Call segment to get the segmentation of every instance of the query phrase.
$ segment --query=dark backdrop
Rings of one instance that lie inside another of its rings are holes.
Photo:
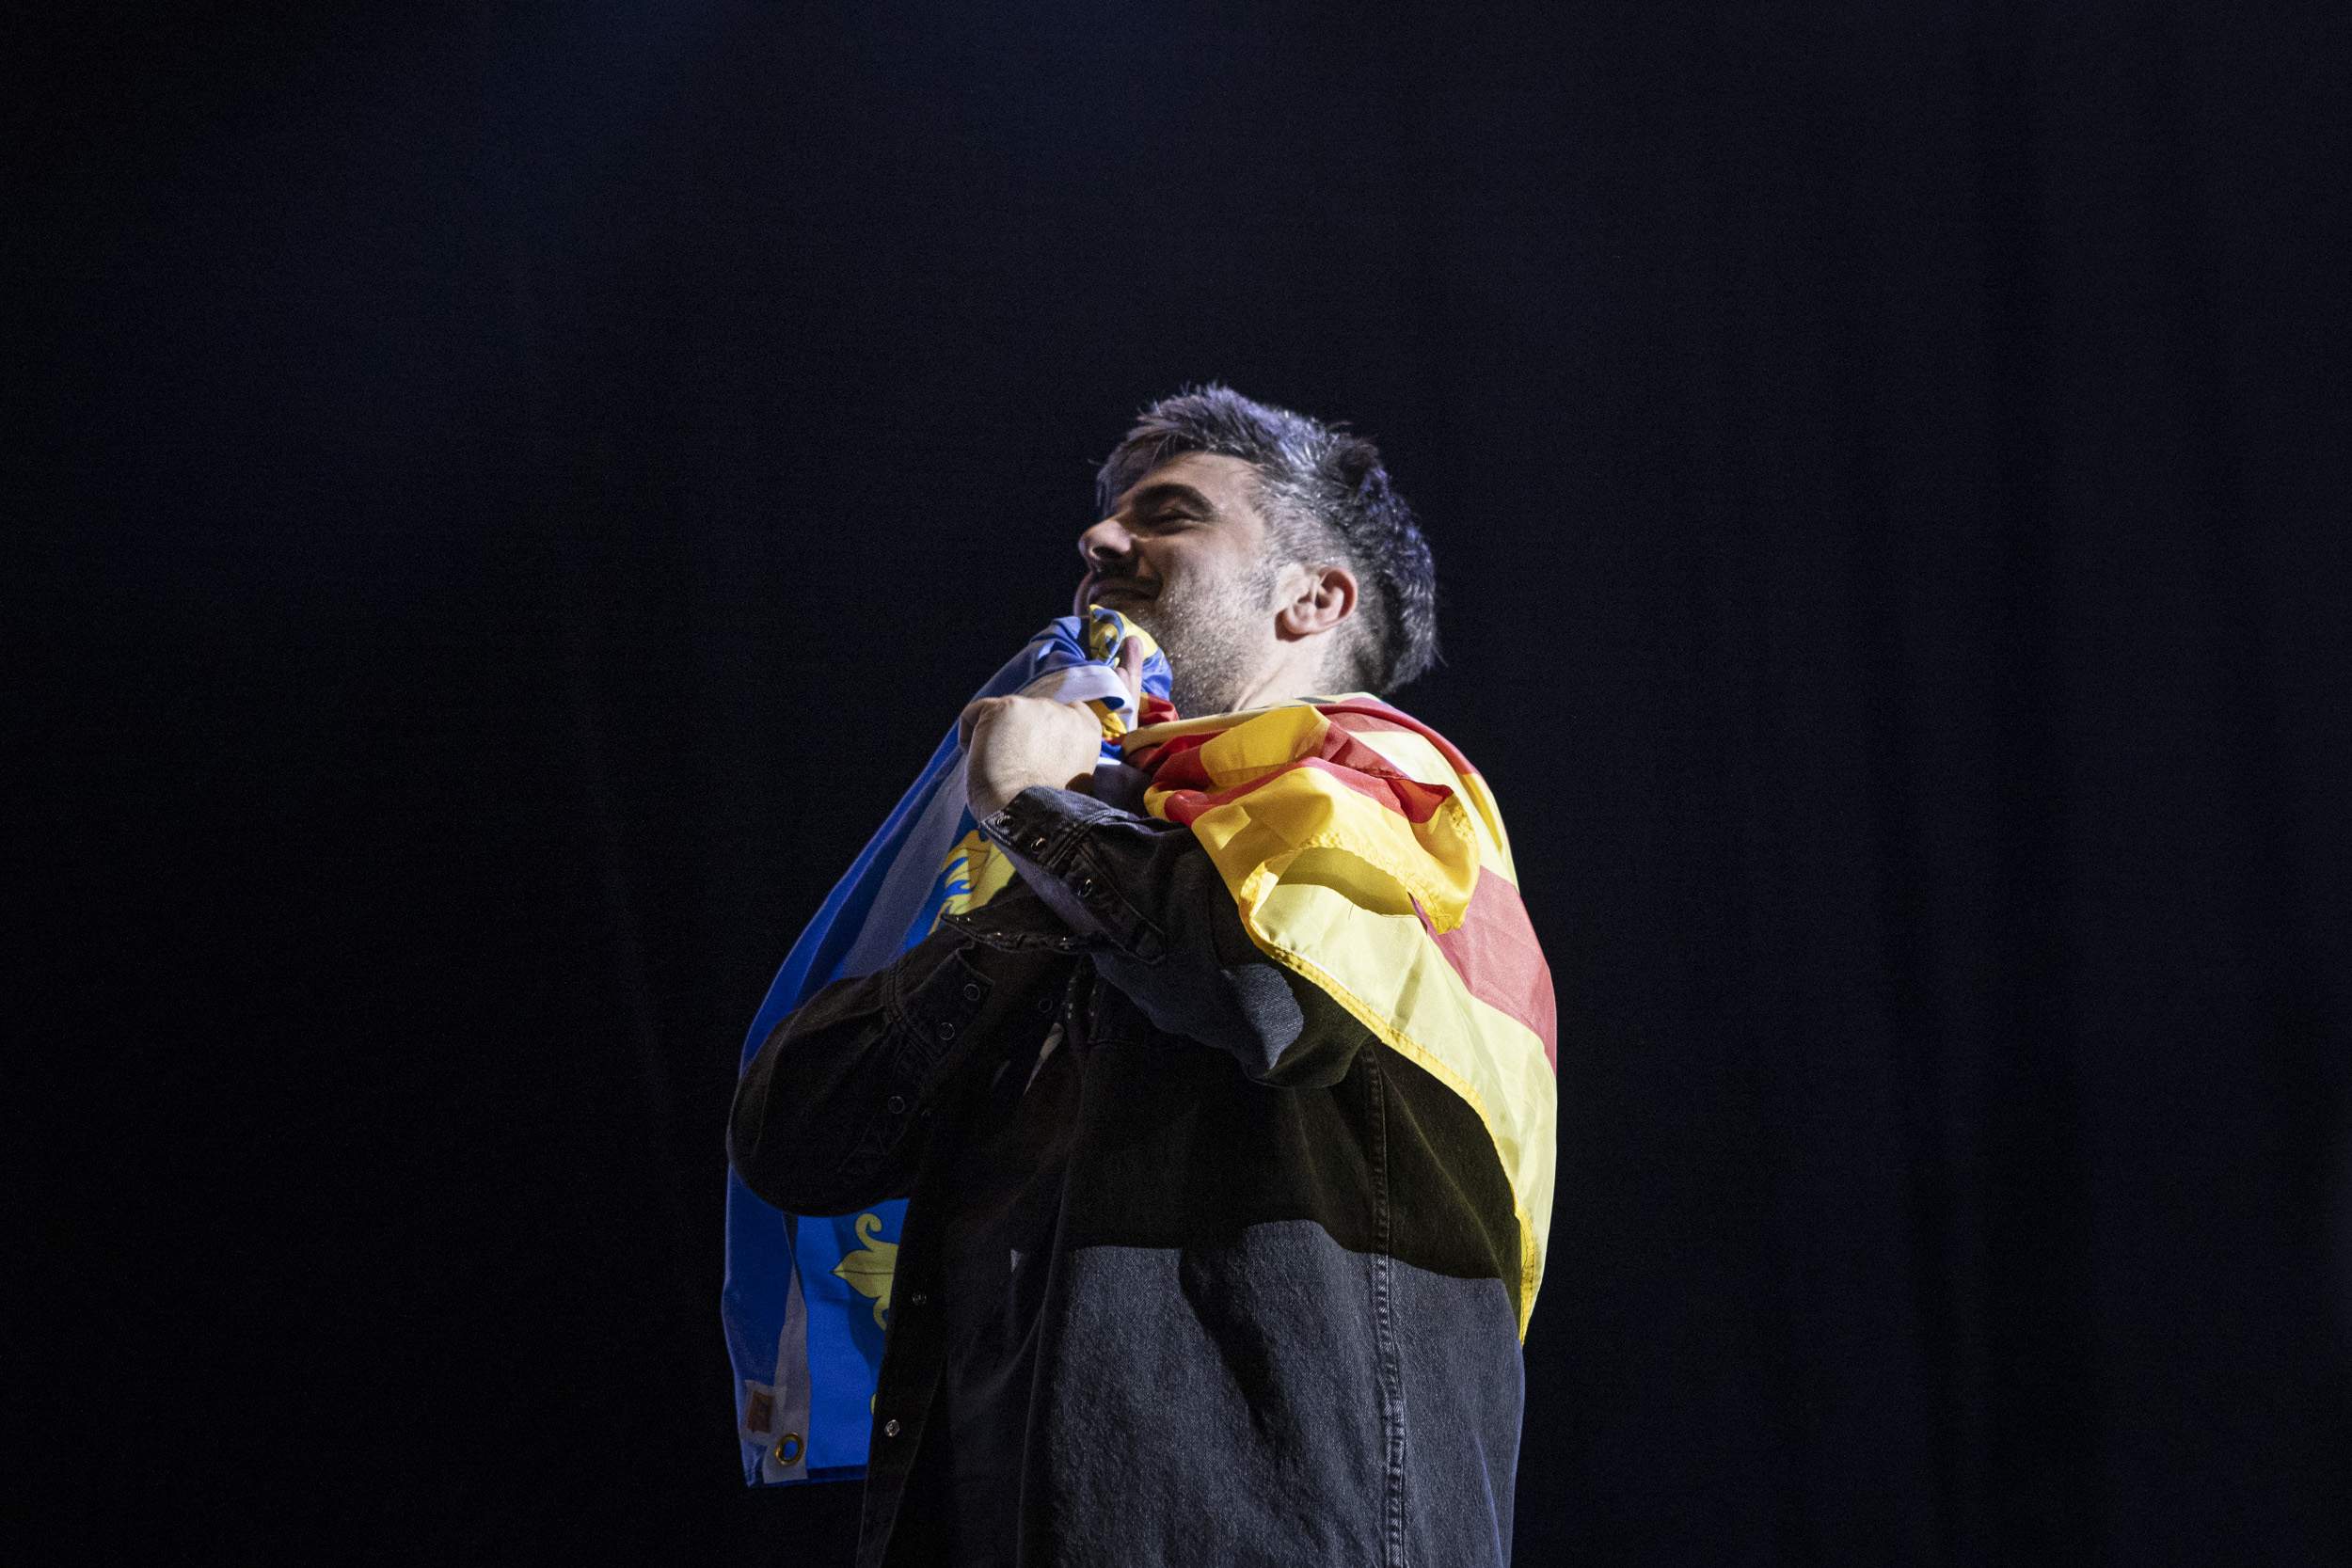
[[[2107,3],[1362,8],[647,3],[479,8],[298,7],[117,16],[14,51],[40,82],[9,114],[14,588],[16,852],[40,873],[17,986],[33,1009],[12,1114],[60,1138],[16,1183],[43,1286],[85,1338],[10,1338],[57,1386],[25,1403],[85,1528],[135,1544],[142,1504],[248,1552],[304,1538],[356,1560],[527,1560],[589,1546],[645,1561],[843,1561],[853,1489],[740,1493],[717,1313],[723,1114],[743,1027],[791,938],[977,679],[1065,600],[1096,461],[1144,400],[1208,376],[1374,434],[1426,517],[1443,582],[1447,665],[1404,695],[1497,782],[1561,995],[1561,1171],[1549,1282],[1533,1324],[1518,1537],[1528,1563],[2343,1562],[2346,1404],[2345,432],[2340,172],[2325,147],[2347,55],[2342,10]]]

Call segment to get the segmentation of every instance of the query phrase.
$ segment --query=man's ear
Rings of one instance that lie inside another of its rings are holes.
[[[1356,610],[1359,585],[1351,573],[1343,565],[1294,563],[1286,569],[1283,594],[1279,603],[1276,625],[1278,636],[1284,641],[1296,641],[1334,630]]]

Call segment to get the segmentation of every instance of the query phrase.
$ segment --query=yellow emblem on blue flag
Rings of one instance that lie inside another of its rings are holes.
[[[858,1251],[845,1254],[831,1272],[873,1302],[872,1312],[876,1326],[885,1328],[898,1244],[879,1240],[883,1221],[871,1212],[860,1214],[854,1224],[861,1245]]]
[[[951,851],[941,872],[942,896],[938,912],[965,912],[984,905],[1010,881],[1013,872],[1009,860],[976,828],[964,833]]]

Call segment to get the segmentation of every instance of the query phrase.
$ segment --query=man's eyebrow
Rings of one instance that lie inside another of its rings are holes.
[[[1123,499],[1120,510],[1142,513],[1171,502],[1197,510],[1213,519],[1222,517],[1219,510],[1206,495],[1194,487],[1178,482],[1163,481],[1140,487]]]

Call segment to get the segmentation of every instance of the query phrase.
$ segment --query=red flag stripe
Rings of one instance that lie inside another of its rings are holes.
[[[1258,779],[1220,791],[1209,791],[1183,783],[1182,771],[1172,767],[1155,775],[1151,787],[1168,791],[1161,806],[1167,819],[1188,827],[1202,814],[1248,796],[1301,768],[1313,768],[1327,774],[1333,781],[1382,805],[1418,825],[1426,822],[1454,792],[1443,787],[1420,784],[1383,765],[1383,773],[1311,755],[1282,767]],[[1180,775],[1172,781],[1168,775],[1172,771]]]
[[[1549,968],[1516,886],[1506,878],[1483,875],[1478,880],[1460,926],[1438,933],[1422,914],[1422,927],[1473,995],[1529,1028],[1542,1042],[1548,1061],[1556,1072],[1556,1002]]]
[[[1344,704],[1318,705],[1318,710],[1337,728],[1360,731],[1385,729],[1408,731],[1425,738],[1456,772],[1467,777],[1477,771],[1466,755],[1432,728],[1402,711],[1376,701]]]
[[[1388,806],[1416,824],[1424,823],[1454,791],[1444,785],[1421,782],[1405,773],[1371,747],[1336,727],[1327,732],[1314,752],[1248,783],[1216,791],[1201,754],[1203,737],[1184,736],[1158,750],[1150,764],[1151,787],[1202,796],[1197,803],[1187,803],[1188,816],[1177,819],[1171,806],[1170,818],[1188,824],[1200,812],[1241,798],[1302,766],[1316,766],[1355,791]]]

